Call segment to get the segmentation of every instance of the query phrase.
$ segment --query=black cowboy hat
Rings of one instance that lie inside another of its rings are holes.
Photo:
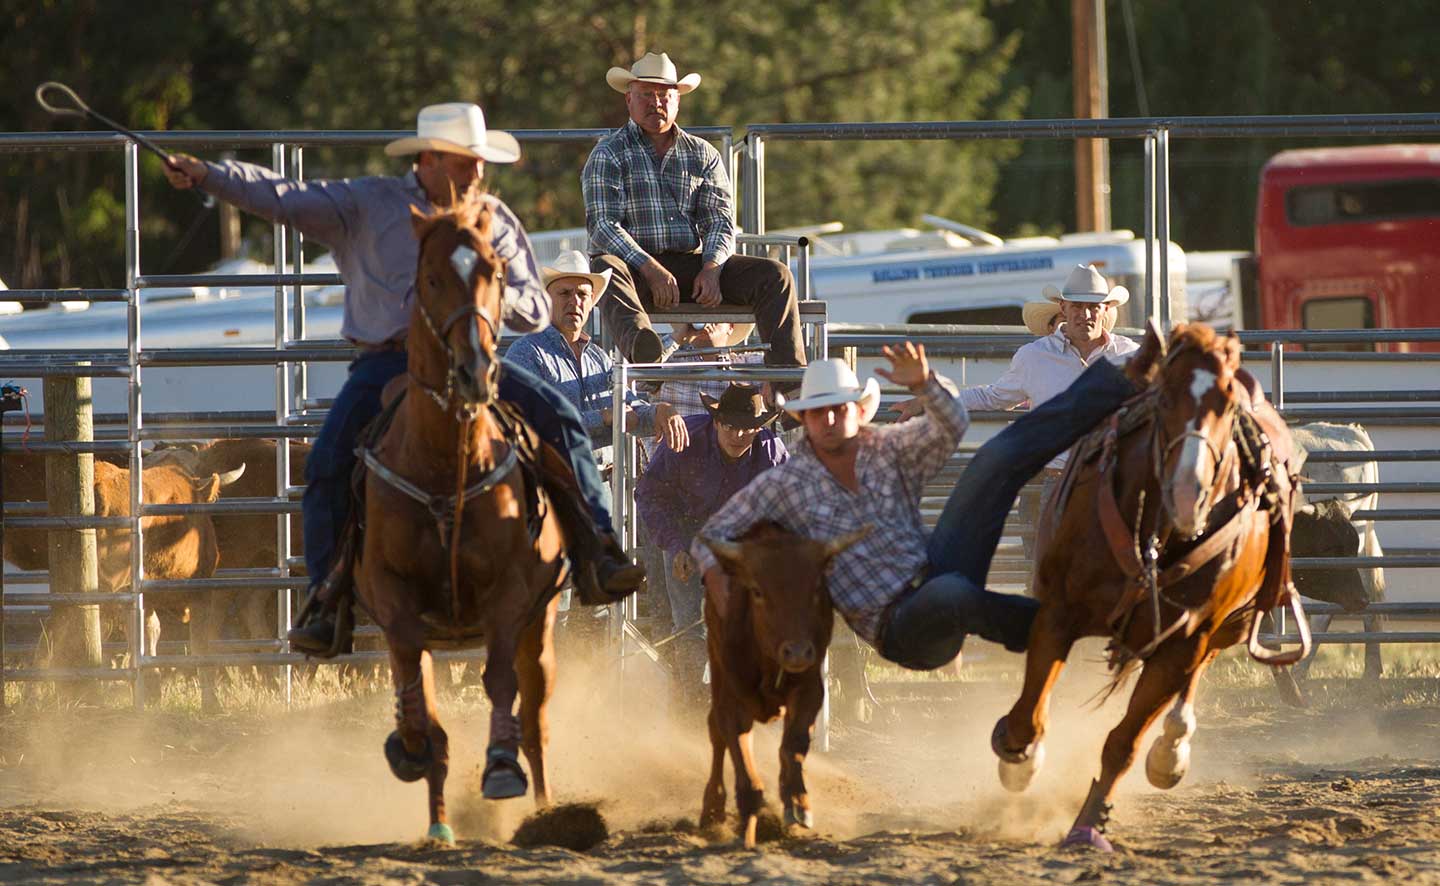
[[[780,410],[766,410],[759,386],[732,382],[718,399],[701,392],[701,399],[714,421],[739,429],[751,429],[765,427],[781,415]]]

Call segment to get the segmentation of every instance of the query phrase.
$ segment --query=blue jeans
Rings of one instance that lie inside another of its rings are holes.
[[[882,656],[912,670],[935,669],[955,658],[966,635],[974,633],[1014,651],[1024,650],[1039,602],[1022,596],[985,591],[984,585],[1006,518],[1021,487],[1055,457],[1084,436],[1136,392],[1121,369],[1101,358],[1063,392],[1021,417],[981,447],[955,485],[927,546],[930,579],[894,604],[882,629],[880,648]]]
[[[351,477],[356,461],[354,451],[360,431],[381,411],[380,395],[386,383],[406,370],[406,356],[402,351],[365,355],[352,362],[348,378],[337,395],[313,447],[305,468],[307,486],[303,500],[303,525],[306,565],[312,584],[318,584],[331,570],[339,536],[349,515],[351,500]],[[517,405],[543,440],[554,445],[567,460],[600,532],[612,532],[609,490],[600,477],[578,411],[552,386],[527,371],[505,361],[499,391],[500,398]]]

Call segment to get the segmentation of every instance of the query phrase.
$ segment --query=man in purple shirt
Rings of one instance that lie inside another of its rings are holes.
[[[427,211],[459,199],[484,199],[493,209],[492,244],[505,263],[504,324],[520,333],[543,329],[549,322],[550,306],[526,231],[506,204],[481,190],[485,162],[510,163],[519,159],[520,146],[511,134],[486,128],[480,107],[463,102],[428,106],[419,113],[416,135],[387,144],[386,154],[414,158],[413,171],[402,177],[295,181],[255,165],[233,161],[212,164],[187,155],[172,155],[166,175],[175,188],[195,187],[267,219],[287,223],[332,249],[346,288],[342,334],[360,350],[327,415],[307,462],[303,517],[306,564],[313,589],[331,572],[337,544],[350,510],[350,484],[356,439],[363,428],[380,410],[380,395],[386,383],[407,370],[404,338],[408,328],[419,251],[410,220],[411,206]],[[517,405],[539,434],[566,456],[595,525],[582,518],[566,521],[579,580],[595,583],[592,595],[622,597],[643,583],[643,569],[629,561],[612,536],[608,493],[595,465],[586,434],[572,405],[542,380],[508,363],[501,379],[500,397]],[[320,655],[332,649],[334,618],[323,612],[290,633],[292,647]]]
[[[683,632],[675,641],[675,661],[679,686],[695,690],[706,659],[701,608],[703,596],[698,569],[688,550],[696,533],[731,496],[764,471],[784,462],[789,457],[783,443],[770,427],[779,411],[766,411],[758,386],[732,383],[718,399],[701,393],[707,414],[685,417],[689,444],[680,453],[663,443],[658,446],[649,466],[637,486],[635,496],[638,513],[653,544],[664,552],[669,568],[663,571],[675,632]]]

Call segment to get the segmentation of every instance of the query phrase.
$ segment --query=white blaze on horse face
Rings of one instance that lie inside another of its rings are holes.
[[[1196,428],[1184,441],[1172,482],[1173,518],[1180,532],[1192,535],[1199,530],[1203,516],[1203,505],[1214,467],[1208,459],[1208,447],[1199,427],[1200,403],[1203,396],[1213,388],[1218,378],[1215,373],[1198,368],[1192,371],[1190,390],[1197,412]]]
[[[1192,371],[1190,391],[1191,396],[1198,408],[1203,395],[1214,387],[1218,378],[1216,374],[1204,369],[1198,368]]]
[[[452,251],[450,261],[464,283],[469,286],[471,278],[471,274],[478,259],[478,253],[466,245],[461,244]]]

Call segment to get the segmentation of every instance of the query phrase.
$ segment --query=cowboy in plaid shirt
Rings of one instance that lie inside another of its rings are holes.
[[[1025,648],[1038,603],[1028,598],[983,590],[1005,518],[1021,486],[1057,453],[1066,449],[1135,392],[1124,372],[1107,360],[1096,361],[1071,387],[1010,425],[978,451],[952,492],[934,532],[927,538],[918,508],[924,484],[940,471],[968,426],[968,412],[930,370],[923,347],[907,343],[884,352],[893,367],[878,374],[907,388],[923,402],[924,416],[882,428],[868,425],[879,404],[880,388],[873,378],[863,387],[842,360],[825,360],[807,368],[800,397],[784,406],[802,419],[806,435],[786,463],[764,473],[734,495],[705,525],[700,536],[734,541],[757,523],[770,520],[813,539],[829,539],[867,527],[868,535],[832,559],[826,583],[835,606],[853,630],[888,659],[911,669],[933,669],[954,660],[967,634],[975,633],[1017,652]],[[699,536],[690,550],[703,574],[708,596],[723,610],[729,598],[728,578]]]
[[[581,173],[594,272],[612,271],[610,290],[600,304],[602,318],[619,349],[631,363],[660,362],[663,344],[651,324],[649,312],[677,307],[683,297],[709,309],[725,303],[753,308],[763,341],[772,343],[765,362],[783,366],[803,365],[805,360],[792,275],[786,266],[773,260],[735,255],[735,233],[729,177],[724,160],[711,144],[682,130],[675,122],[680,96],[694,89],[701,80],[697,73],[679,79],[674,65],[665,54],[648,53],[629,70],[613,67],[606,76],[612,88],[625,94],[630,121],[598,144]]]

